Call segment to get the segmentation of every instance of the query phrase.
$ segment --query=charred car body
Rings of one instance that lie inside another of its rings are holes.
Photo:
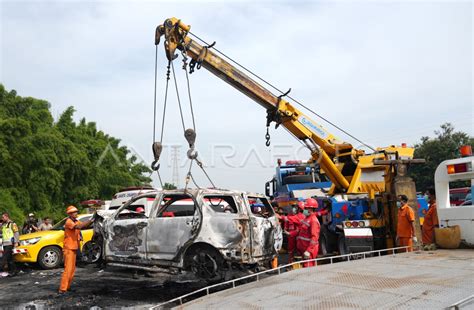
[[[268,265],[281,248],[282,232],[268,199],[262,195],[236,191],[209,189],[154,191],[135,197],[116,211],[98,211],[94,230],[97,241],[103,244],[103,259],[106,264],[129,268],[176,273],[185,270],[190,270],[198,277],[204,279],[222,278],[236,269],[256,268]],[[142,198],[155,199],[151,208],[147,213],[136,212],[133,206],[134,201]]]

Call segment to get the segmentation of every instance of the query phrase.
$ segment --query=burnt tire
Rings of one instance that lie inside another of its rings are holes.
[[[187,256],[187,264],[189,268],[194,274],[197,278],[202,279],[207,281],[219,279],[221,277],[220,273],[222,265],[222,258],[220,254],[215,250],[211,248],[205,247],[198,247],[189,252]]]
[[[49,246],[42,248],[38,255],[37,261],[39,265],[42,269],[54,269],[59,267],[62,262],[62,252],[61,248],[54,246]]]
[[[89,241],[83,245],[82,252],[82,260],[83,262],[88,264],[93,263],[97,263],[101,258],[102,248],[99,243],[93,241]]]

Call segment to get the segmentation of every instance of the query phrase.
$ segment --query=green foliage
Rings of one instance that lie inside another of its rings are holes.
[[[55,123],[50,111],[50,104],[42,100],[21,97],[13,90],[9,92],[0,83],[0,211],[8,211],[16,222],[22,225],[24,216],[31,211],[39,217],[47,216],[57,219],[64,217],[65,206],[72,204],[78,206],[79,202],[88,199],[109,199],[121,188],[129,186],[137,186],[150,183],[152,180],[142,174],[150,172],[149,168],[137,162],[135,157],[129,155],[129,150],[124,146],[120,146],[120,140],[97,130],[95,123],[81,119],[77,125],[73,119],[74,107],[67,108]]]
[[[454,127],[449,123],[446,123],[440,126],[441,130],[435,132],[436,137],[432,138],[426,137],[421,137],[421,142],[415,145],[415,158],[423,158],[426,160],[426,164],[413,165],[410,169],[410,174],[416,183],[417,189],[419,191],[424,191],[428,188],[434,186],[434,174],[437,167],[442,161],[449,159],[460,157],[459,150],[460,146],[465,145],[471,145],[474,149],[474,138],[463,132],[455,131]]]
[[[176,185],[172,184],[174,183],[169,183],[165,182],[163,186],[163,189],[168,190],[170,190],[177,189]]]

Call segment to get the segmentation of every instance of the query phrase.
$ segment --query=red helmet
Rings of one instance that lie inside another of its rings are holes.
[[[314,209],[318,208],[318,203],[316,199],[312,198],[308,198],[307,200],[306,198],[305,204],[305,208]]]
[[[144,213],[145,211],[146,210],[142,207],[137,207],[136,210],[137,213]]]
[[[302,210],[305,208],[305,203],[303,201],[299,201],[297,205],[298,208]]]

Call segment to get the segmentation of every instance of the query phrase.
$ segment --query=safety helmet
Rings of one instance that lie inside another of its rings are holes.
[[[78,212],[78,209],[74,206],[70,205],[72,206],[68,206],[66,210],[66,213],[69,214],[76,212]]]
[[[30,213],[29,212],[28,217],[34,217],[34,213]]]
[[[305,203],[303,201],[299,201],[297,205],[299,209],[303,210],[305,207]]]
[[[137,213],[144,213],[145,211],[146,210],[142,207],[137,207],[136,210]]]
[[[318,203],[316,199],[312,198],[307,198],[305,204],[305,208],[311,209],[315,209],[318,208]]]

